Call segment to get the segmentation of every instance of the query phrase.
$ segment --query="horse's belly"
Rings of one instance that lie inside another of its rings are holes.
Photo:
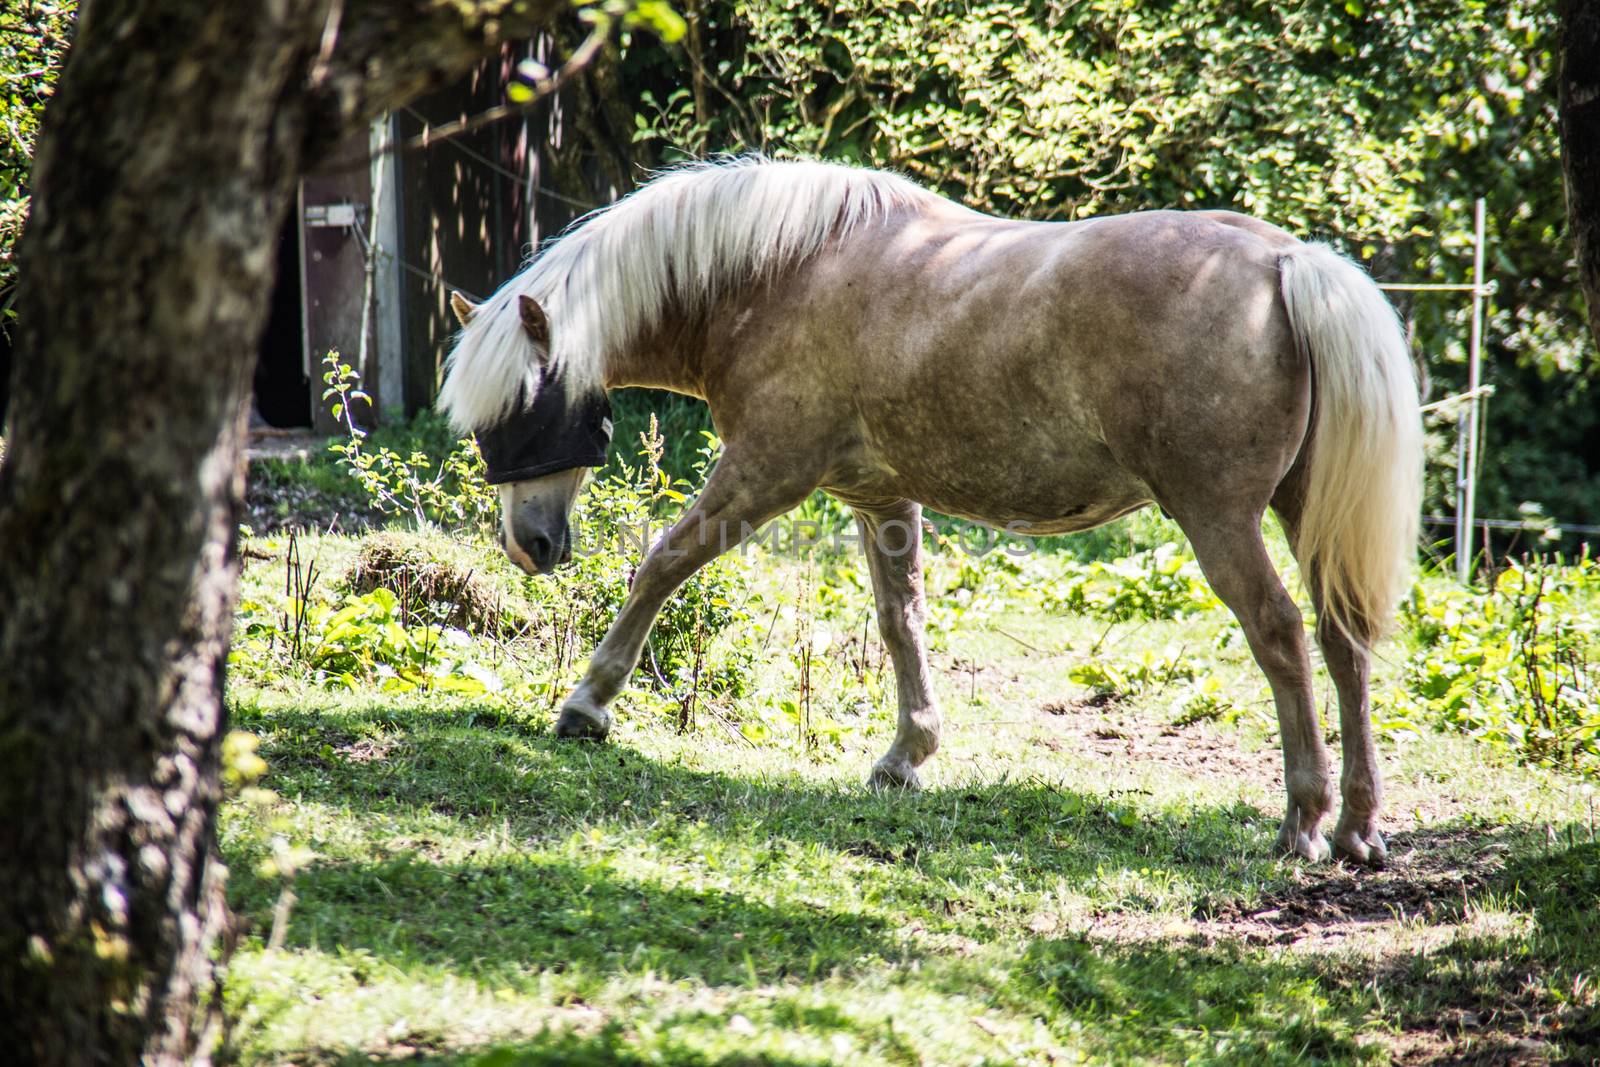
[[[877,496],[893,496],[913,500],[939,512],[1030,535],[1059,534],[1094,528],[1153,501],[1149,486],[1117,464],[1102,442],[1076,435],[1007,435],[967,434],[958,431],[911,440],[911,447],[879,448],[860,472],[856,487]]]
[[[953,492],[947,487],[903,494],[938,512],[978,522],[1021,535],[1034,536],[1070,533],[1090,529],[1122,516],[1151,502],[1149,490],[1142,485],[1110,486],[1100,485],[1074,493],[1058,493],[1048,497],[1035,492],[1013,494],[1004,492],[965,493]]]

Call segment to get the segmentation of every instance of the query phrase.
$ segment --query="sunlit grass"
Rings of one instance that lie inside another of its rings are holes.
[[[951,727],[921,796],[878,795],[861,782],[892,728],[886,709],[863,713],[838,748],[821,754],[747,743],[711,724],[680,736],[655,711],[623,708],[617,737],[605,746],[561,744],[546,735],[547,713],[425,696],[338,695],[304,685],[234,694],[235,726],[260,734],[288,832],[320,857],[298,877],[285,949],[262,949],[280,886],[251,872],[258,846],[235,809],[223,827],[235,905],[250,923],[231,973],[237,1044],[244,1061],[344,1062],[501,1052],[517,1063],[1240,1062],[1340,1062],[1384,1058],[1385,1035],[1457,1002],[1481,1005],[1510,960],[1546,1001],[1565,982],[1573,1019],[1594,1021],[1592,991],[1577,979],[1594,968],[1595,847],[1554,828],[1582,819],[1581,786],[1480,758],[1467,740],[1437,736],[1386,748],[1394,825],[1418,830],[1508,826],[1493,842],[1523,866],[1553,863],[1592,907],[1503,878],[1468,902],[1469,913],[1422,924],[1443,936],[1391,955],[1390,935],[1356,936],[1348,950],[1314,954],[1197,933],[1196,917],[1258,903],[1317,874],[1271,854],[1279,800],[1270,778],[1241,779],[1041,744],[1057,726],[1039,704],[1063,696],[1066,655],[1038,655],[1003,635],[1081,646],[1097,627],[1005,617],[974,633],[953,635],[938,676]],[[1192,727],[1274,760],[1270,730],[1252,718]],[[1183,633],[1203,645],[1225,620],[1150,625],[1128,641],[1158,644]],[[1162,722],[1170,716],[1159,693],[1137,708],[1112,708],[1107,722]],[[1257,691],[1247,661],[1222,656],[1214,668],[1242,698]],[[983,664],[981,700],[956,664],[972,656]]]

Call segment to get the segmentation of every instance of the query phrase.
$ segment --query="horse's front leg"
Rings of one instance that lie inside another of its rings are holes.
[[[589,662],[585,676],[563,705],[555,728],[559,737],[603,739],[609,731],[612,719],[606,707],[615,699],[638,664],[648,632],[667,598],[694,572],[771,519],[802,502],[815,485],[791,473],[785,475],[760,462],[742,459],[730,448],[715,468],[700,496],[673,527],[653,546],[635,574],[628,598]]]
[[[921,507],[914,502],[901,501],[868,509],[856,507],[863,547],[873,584],[880,633],[895,666],[898,707],[897,734],[888,752],[874,767],[871,778],[872,785],[920,788],[917,767],[935,753],[940,740],[940,716],[932,694],[924,640],[925,605],[921,559]]]

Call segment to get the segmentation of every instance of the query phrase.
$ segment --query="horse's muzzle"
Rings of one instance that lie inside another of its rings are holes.
[[[560,566],[571,563],[572,549],[569,524],[565,523],[547,526],[524,522],[514,522],[509,534],[503,525],[500,530],[501,545],[513,562],[530,574],[548,574]]]

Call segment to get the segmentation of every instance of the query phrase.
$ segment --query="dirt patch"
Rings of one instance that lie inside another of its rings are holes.
[[[1097,691],[1084,696],[1063,701],[1054,701],[1044,704],[1040,710],[1047,715],[1058,716],[1070,716],[1088,713],[1098,713],[1104,709],[1114,706],[1122,702],[1124,698],[1119,694],[1111,692]]]
[[[1401,1009],[1398,1029],[1375,1034],[1393,1063],[1405,1065],[1523,1065],[1592,1062],[1569,1059],[1549,1041],[1559,1009],[1543,993],[1536,963],[1511,956],[1501,959],[1489,948],[1466,949],[1463,965],[1488,968],[1487,980],[1470,988],[1457,985],[1448,968],[1436,975],[1423,960],[1449,957],[1480,940],[1521,930],[1518,917],[1479,912],[1472,907],[1502,872],[1509,846],[1481,832],[1416,830],[1391,836],[1391,865],[1379,872],[1336,865],[1293,866],[1290,880],[1251,904],[1203,902],[1189,918],[1114,912],[1096,917],[1082,935],[1127,944],[1247,945],[1312,960],[1338,982],[1370,982],[1389,991]]]
[[[257,537],[281,534],[290,530],[314,530],[326,533],[360,533],[378,526],[385,519],[381,514],[340,502],[300,485],[279,486],[250,484],[247,488],[242,521]]]
[[[1431,979],[1417,972],[1418,961],[1477,938],[1516,934],[1523,919],[1473,907],[1502,876],[1512,845],[1504,828],[1442,829],[1416,825],[1389,834],[1390,862],[1377,872],[1338,864],[1289,866],[1287,883],[1279,883],[1252,902],[1205,900],[1188,917],[1123,911],[1096,914],[1080,935],[1125,944],[1245,945],[1294,954],[1338,971],[1356,961],[1389,988],[1415,986],[1427,1004]],[[1378,1037],[1392,1062],[1405,1065],[1526,1065],[1570,1062],[1548,1039],[1552,1005],[1543,1002],[1536,977],[1523,963],[1487,961],[1496,971],[1492,995],[1441,986],[1436,992],[1442,1002],[1401,1019],[1401,1027]],[[1217,776],[1281,788],[1280,753],[1275,746],[1246,752],[1233,732],[1202,725],[1181,728],[1142,718],[1115,704],[1055,704],[1041,710],[1036,743],[1112,759],[1162,762],[1190,776]]]
[[[398,744],[397,739],[390,737],[366,737],[348,744],[336,747],[333,751],[347,763],[362,764],[385,760]]]
[[[293,461],[304,462],[325,452],[329,438],[302,427],[281,428],[254,424],[249,431],[247,446],[247,456],[250,461],[264,460]]]
[[[1475,1032],[1473,1025],[1450,1032],[1427,1029],[1405,1031],[1389,1037],[1384,1043],[1395,1067],[1530,1067],[1536,1065],[1585,1062],[1563,1059],[1554,1047],[1538,1039],[1497,1032]]]
[[[253,464],[247,482],[241,522],[259,536],[279,534],[292,530],[315,530],[327,533],[359,533],[381,526],[386,516],[351,496],[338,495],[298,480],[277,480]]]
[[[914,864],[918,858],[919,848],[915,842],[909,843],[900,850],[868,839],[847,844],[843,847],[843,851],[881,864],[897,864],[901,863]]]
[[[1488,839],[1486,832],[1412,830],[1390,836],[1390,862],[1384,870],[1371,871],[1338,864],[1297,868],[1295,881],[1267,894],[1249,907],[1235,902],[1204,904],[1196,910],[1197,931],[1208,937],[1233,937],[1258,943],[1273,942],[1305,948],[1326,948],[1358,933],[1371,933],[1375,927],[1407,923],[1441,927],[1451,933],[1473,900],[1503,868],[1509,845]]]
[[[247,447],[248,469],[242,521],[258,535],[270,535],[293,529],[347,532],[360,532],[381,524],[385,516],[369,505],[352,480],[345,484],[322,469],[327,463],[329,438],[304,428],[251,427]]]
[[[1196,776],[1224,777],[1230,781],[1252,780],[1281,788],[1280,754],[1277,749],[1264,747],[1253,752],[1243,750],[1234,732],[1217,730],[1203,724],[1180,728],[1168,723],[1148,720],[1132,712],[1113,694],[1097,693],[1078,699],[1048,703],[1041,707],[1040,723],[1049,727],[1049,733],[1041,733],[1035,741],[1057,751],[1064,747],[1101,756],[1167,764]]]

